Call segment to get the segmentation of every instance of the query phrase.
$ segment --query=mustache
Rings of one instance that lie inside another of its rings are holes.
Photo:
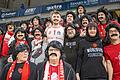
[[[48,56],[52,56],[53,55],[57,57],[57,54],[56,53],[52,53]]]
[[[18,35],[18,37],[24,36],[22,35]]]
[[[118,36],[118,34],[112,34],[111,37],[116,36]]]
[[[58,21],[58,19],[54,19],[54,21]]]
[[[103,17],[99,17],[99,19],[103,19]]]
[[[87,24],[87,22],[82,23],[85,24]]]
[[[40,36],[40,34],[35,34],[35,36]]]
[[[12,29],[12,27],[9,27],[9,29]]]

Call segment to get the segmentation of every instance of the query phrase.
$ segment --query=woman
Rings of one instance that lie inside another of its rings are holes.
[[[31,43],[32,49],[30,61],[36,64],[40,63],[41,62],[45,59],[45,55],[43,49],[42,50],[43,45],[42,47],[43,39],[43,35],[42,37],[43,33],[42,30],[38,28],[35,28],[33,31],[34,38]]]
[[[36,74],[35,69],[36,71],[36,65],[35,64],[28,61],[29,49],[29,47],[27,45],[23,44],[18,44],[20,45],[16,46],[14,56],[16,58],[15,61],[11,62],[13,63],[8,63],[4,68],[0,77],[0,80],[36,80]]]
[[[89,23],[87,28],[86,31],[86,35],[85,39],[81,40],[80,42],[80,46],[78,56],[79,54],[77,62],[77,68],[76,72],[77,80],[107,80],[107,76],[105,66],[106,68],[106,66],[103,54],[103,46],[101,40],[101,38],[99,36],[98,30],[96,25],[93,23]]]

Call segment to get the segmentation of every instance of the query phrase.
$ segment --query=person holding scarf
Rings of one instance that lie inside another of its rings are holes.
[[[76,80],[75,77],[75,73],[73,69],[70,65],[71,64],[66,63],[64,60],[63,47],[61,43],[57,41],[51,41],[48,45],[45,52],[46,56],[47,59],[43,62],[38,64],[37,69],[37,80]]]
[[[16,59],[11,63],[6,64],[6,65],[3,70],[0,77],[0,80],[36,80],[36,65],[35,64],[28,61],[29,49],[29,47],[27,45],[23,44],[19,44],[19,45],[15,47],[15,51],[14,55]]]

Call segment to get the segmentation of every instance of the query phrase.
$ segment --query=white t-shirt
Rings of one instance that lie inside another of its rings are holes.
[[[63,46],[64,38],[64,27],[60,26],[61,27],[51,27],[47,28],[46,33],[48,41],[48,43],[49,43],[54,40],[59,41]]]

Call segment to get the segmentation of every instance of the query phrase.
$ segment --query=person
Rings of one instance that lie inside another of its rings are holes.
[[[36,80],[36,65],[35,64],[28,61],[29,51],[29,47],[27,45],[23,44],[18,44],[20,45],[16,46],[14,56],[16,59],[11,63],[6,64],[6,65],[2,71],[0,78],[0,80]]]
[[[31,21],[32,21],[33,27],[34,28],[41,28],[39,29],[43,30],[43,27],[41,23],[40,18],[39,16],[34,16]]]
[[[3,39],[4,36],[4,32],[2,28],[0,28],[0,55],[1,57],[1,52]]]
[[[82,16],[81,19],[81,26],[77,28],[78,32],[80,33],[80,37],[83,38],[86,36],[86,30],[87,26],[91,21],[90,16],[86,14]]]
[[[76,80],[75,77],[75,73],[73,69],[70,65],[71,64],[66,63],[64,60],[63,47],[61,43],[57,41],[51,41],[48,45],[46,51],[45,50],[46,54],[46,60],[43,62],[38,64],[37,69],[37,74],[38,72],[37,76],[37,80]]]
[[[20,28],[21,28],[27,32],[28,32],[28,25],[27,21],[21,21],[20,24]]]
[[[119,23],[113,20],[110,20],[110,14],[106,8],[104,7],[102,7],[98,9],[97,12],[97,16],[98,24],[98,28],[100,36],[104,42],[104,40],[106,35],[106,33],[105,29],[108,24],[112,22],[116,24],[120,25]]]
[[[78,33],[74,24],[68,24],[66,28],[65,27],[65,32],[64,45],[64,52],[66,57],[65,61],[72,65],[73,69],[76,70],[75,68],[76,66],[77,58],[79,47],[80,46],[79,43],[80,39],[79,35],[79,31]]]
[[[99,36],[98,30],[96,25],[93,23],[89,23],[87,28],[86,31],[86,36],[84,40],[83,38],[80,42],[80,46],[78,56],[77,63],[76,74],[77,80],[107,80],[106,65],[105,59],[103,55],[104,55],[102,41],[100,37]]]
[[[82,16],[86,14],[86,10],[84,5],[80,4],[80,6],[79,4],[76,10],[78,11],[76,11],[77,13],[77,18],[75,18],[79,21],[80,20]]]
[[[23,44],[25,44],[29,46],[30,48],[30,52],[31,50],[31,44],[29,43],[31,43],[29,39],[26,31],[21,28],[18,28],[15,32],[14,36],[14,40],[9,44],[9,49],[8,54],[11,55],[8,59],[8,63],[9,62],[9,58],[12,58],[14,61],[14,57],[12,55],[16,52],[14,51],[16,46],[22,43]],[[11,63],[11,60],[10,61]]]
[[[63,46],[64,40],[64,27],[60,25],[61,18],[61,14],[57,11],[53,11],[51,14],[51,19],[52,23],[53,23],[51,27],[46,28],[45,33],[45,34],[47,37],[47,39],[48,43],[49,43],[54,40],[56,40],[62,43]]]
[[[108,80],[120,80],[120,26],[118,26],[118,25],[114,23],[110,23],[107,27],[106,29],[108,36],[108,41],[110,42],[109,45],[108,45],[104,47],[105,57],[107,63],[108,75]]]
[[[34,36],[34,38],[31,43],[32,49],[30,60],[32,62],[36,64],[36,65],[44,60],[45,56],[44,51],[42,47],[43,47],[43,33],[41,29],[37,28],[35,28],[32,33]]]
[[[76,17],[74,13],[75,12],[69,11],[67,11],[66,16],[66,20],[65,18],[66,22],[65,24],[67,25],[70,24],[75,24],[75,22],[74,22]]]
[[[10,21],[7,25],[7,29],[5,35],[3,39],[2,50],[1,55],[5,57],[8,55],[9,48],[8,43],[11,37],[13,36],[15,27],[14,28],[14,24],[11,22]]]

